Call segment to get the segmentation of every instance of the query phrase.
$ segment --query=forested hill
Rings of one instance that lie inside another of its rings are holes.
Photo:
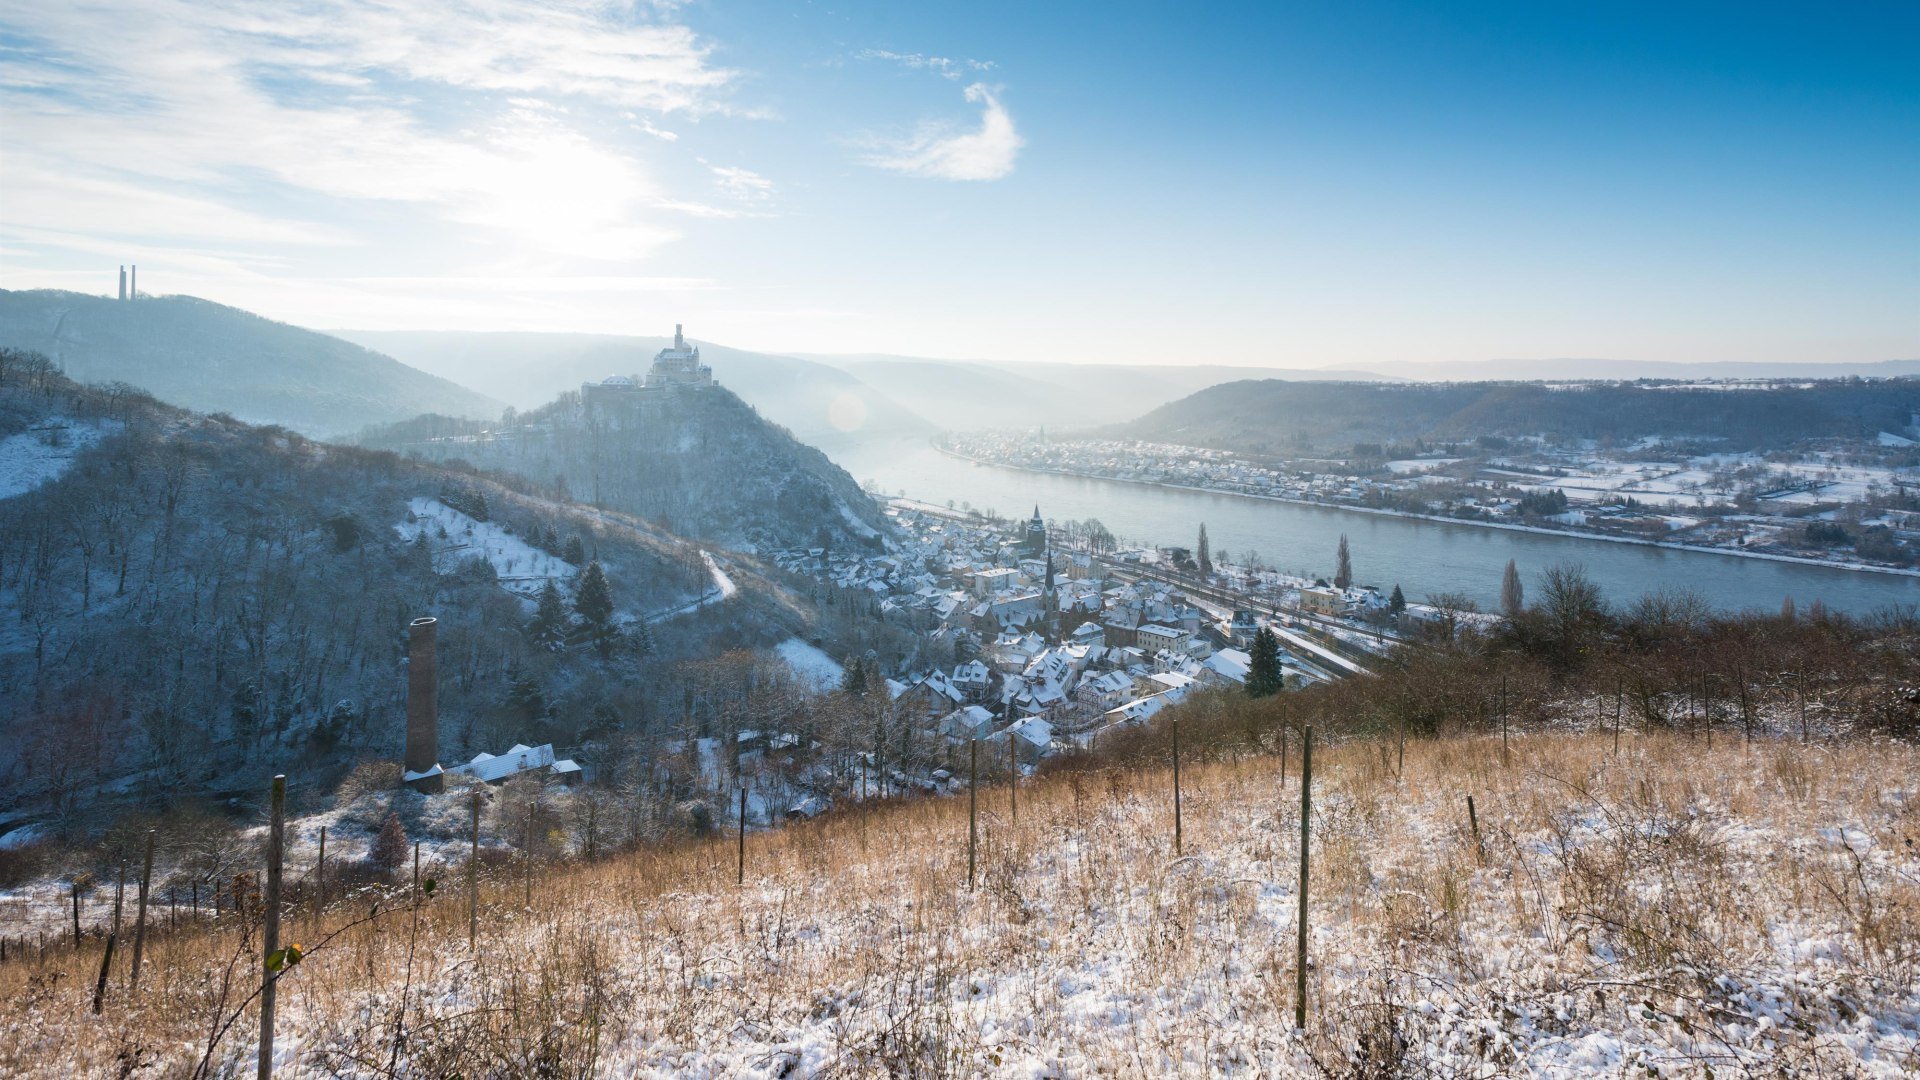
[[[677,533],[753,550],[803,545],[878,544],[891,527],[878,506],[847,473],[820,452],[764,418],[725,387],[630,393],[596,397],[593,409],[577,390],[501,426],[430,416],[368,430],[355,439],[359,444],[439,461],[461,460],[480,468],[509,472],[566,493],[575,499],[643,517]]]
[[[1650,436],[1722,438],[1733,449],[1763,449],[1814,438],[1865,437],[1906,430],[1920,410],[1920,379],[1865,380],[1845,379],[1754,388],[1714,388],[1648,383],[1551,384],[1502,382],[1420,384],[1242,381],[1213,386],[1105,431],[1110,436],[1229,449],[1252,454],[1342,450],[1357,443],[1387,443],[1422,438],[1433,441],[1539,434],[1623,442]]]
[[[441,760],[449,764],[520,742],[577,748],[592,739],[656,737],[663,717],[680,717],[683,689],[670,681],[678,661],[773,642],[805,629],[808,611],[741,560],[719,553],[736,592],[726,599],[698,547],[626,517],[529,494],[482,476],[176,409],[124,389],[84,388],[60,376],[46,359],[0,350],[0,746],[0,811],[81,813],[107,796],[140,800],[231,790],[278,769],[312,781],[364,757],[397,758],[403,735],[405,625],[420,614],[440,619]],[[574,604],[591,561],[604,568],[611,611],[597,624]],[[548,621],[533,600],[550,580],[558,592],[559,619]]]
[[[645,370],[656,352],[672,344],[671,338],[539,332],[377,331],[340,330],[337,335],[395,357],[422,370],[438,373],[525,410],[541,406],[564,392],[611,375],[632,375]],[[936,427],[878,388],[840,368],[788,355],[754,352],[701,341],[703,359],[713,367],[717,378],[767,418],[810,444],[828,446],[851,439],[927,438]],[[947,418],[952,414],[950,403],[931,415]]]
[[[204,300],[183,296],[143,297],[134,303],[60,290],[0,291],[0,346],[42,353],[54,359],[70,377],[82,382],[126,382],[170,403],[205,412],[225,412],[248,422],[276,424],[317,438],[348,433],[365,426],[429,412],[476,417],[498,417],[504,404],[356,344]]]

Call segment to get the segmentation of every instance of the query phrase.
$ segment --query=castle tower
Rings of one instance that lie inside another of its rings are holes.
[[[686,347],[683,335],[683,325],[677,323],[674,341],[674,350],[684,351]]]

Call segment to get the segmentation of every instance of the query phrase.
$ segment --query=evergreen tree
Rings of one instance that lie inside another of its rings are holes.
[[[1263,626],[1256,632],[1250,648],[1250,661],[1245,687],[1249,696],[1256,698],[1270,696],[1283,688],[1283,675],[1280,662],[1278,639],[1271,629]]]
[[[407,557],[414,571],[423,578],[430,577],[434,572],[431,546],[427,530],[423,527],[407,548]]]
[[[1206,527],[1203,521],[1199,527],[1196,552],[1199,569],[1202,574],[1210,576],[1214,569],[1211,557]]]
[[[1501,589],[1501,604],[1503,612],[1510,618],[1516,617],[1524,611],[1524,587],[1515,562],[1510,559],[1505,568]]]
[[[610,623],[614,610],[609,584],[601,566],[597,560],[588,563],[580,577],[573,606],[575,611],[583,620],[596,629],[604,627]]]
[[[614,607],[608,582],[600,564],[596,560],[589,563],[580,576],[574,607],[589,629],[594,645],[603,658],[611,656],[619,642],[622,632],[621,628],[613,619]]]
[[[653,653],[657,647],[651,625],[644,621],[638,621],[633,624],[632,631],[629,637],[634,654],[640,657],[644,657]]]
[[[369,850],[368,862],[382,872],[391,873],[399,868],[406,860],[409,844],[404,828],[396,813],[388,812]]]
[[[578,534],[574,534],[567,540],[562,557],[567,562],[574,565],[581,565],[587,558],[583,540]]]
[[[506,704],[512,715],[520,721],[530,721],[544,716],[547,711],[547,704],[539,683],[516,666],[509,674],[509,686]]]
[[[527,632],[537,645],[557,651],[562,645],[570,628],[570,622],[564,598],[552,579],[548,579],[538,595],[536,612],[527,626]]]
[[[1389,611],[1394,615],[1398,616],[1405,612],[1407,605],[1406,599],[1400,585],[1396,583],[1392,591],[1389,602]]]
[[[1353,576],[1348,538],[1343,532],[1340,537],[1337,550],[1335,574],[1333,580],[1334,587],[1344,591],[1353,584]]]
[[[864,697],[869,690],[869,682],[865,664],[862,658],[856,656],[849,659],[843,671],[842,690],[855,697]]]

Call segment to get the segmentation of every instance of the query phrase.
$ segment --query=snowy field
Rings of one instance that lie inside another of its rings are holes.
[[[1489,477],[1510,482],[1523,489],[1538,492],[1560,490],[1573,502],[1596,502],[1611,496],[1629,496],[1649,505],[1697,506],[1727,501],[1739,485],[1728,486],[1716,478],[1715,472],[1757,467],[1769,470],[1783,484],[1807,485],[1806,489],[1771,496],[1769,502],[1787,505],[1862,501],[1875,486],[1888,490],[1896,479],[1915,482],[1912,471],[1879,467],[1834,465],[1819,461],[1775,464],[1751,454],[1719,454],[1678,462],[1609,462],[1595,459],[1567,469],[1567,475],[1553,477],[1494,467],[1482,471]]]
[[[99,442],[104,436],[118,429],[118,425],[107,421],[71,421],[55,418],[39,426],[0,440],[0,499],[10,498],[27,492],[60,476],[71,464],[76,455]]]

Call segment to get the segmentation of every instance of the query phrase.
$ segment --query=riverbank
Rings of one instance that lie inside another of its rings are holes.
[[[1442,524],[1704,554],[1713,554],[1753,560],[1802,565],[1851,572],[1920,579],[1920,570],[1748,550],[1704,546],[1568,529],[1554,529],[1521,524],[1457,518],[1389,509],[1217,489],[1184,484],[1108,476],[1095,473],[1014,465],[962,453],[932,441],[931,448],[950,458],[984,466],[1039,475],[1049,475],[1211,495]]]

